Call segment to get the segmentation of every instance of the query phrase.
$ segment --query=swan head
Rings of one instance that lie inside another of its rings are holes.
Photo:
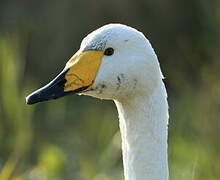
[[[80,94],[87,95],[103,99],[121,99],[145,92],[146,95],[152,93],[158,82],[162,77],[157,57],[150,43],[143,34],[135,29],[125,25],[117,24],[108,24],[94,31],[85,37],[82,42],[80,48],[67,63],[63,71],[52,81],[47,85],[29,95],[26,99],[27,104],[32,104],[43,101],[58,98],[70,94]]]

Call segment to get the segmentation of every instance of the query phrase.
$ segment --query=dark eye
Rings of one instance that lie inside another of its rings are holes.
[[[111,48],[107,48],[104,53],[104,55],[110,56],[114,54],[114,49],[110,47]]]

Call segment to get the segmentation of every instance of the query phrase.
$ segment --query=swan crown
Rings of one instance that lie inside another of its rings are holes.
[[[82,94],[94,96],[99,98],[108,99],[114,99],[127,98],[143,91],[147,91],[149,95],[157,85],[159,79],[163,78],[157,57],[148,39],[139,31],[133,28],[126,25],[118,24],[108,24],[92,32],[84,38],[82,42],[80,47],[80,51],[95,50],[99,50],[104,51],[109,47],[114,49],[114,54],[111,56],[103,56],[101,65],[97,74],[91,91],[84,92]]]

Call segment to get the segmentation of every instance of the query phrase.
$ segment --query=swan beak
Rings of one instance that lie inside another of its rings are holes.
[[[84,92],[90,90],[100,66],[102,58],[104,54],[103,51],[95,50],[89,50],[87,51],[81,52],[77,52],[67,63],[63,71],[53,80],[50,83],[43,87],[35,91],[28,96],[26,98],[26,103],[29,104],[34,104],[36,103],[59,98],[70,94],[74,94]]]

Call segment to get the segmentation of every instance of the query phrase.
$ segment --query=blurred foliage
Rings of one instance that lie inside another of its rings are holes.
[[[220,176],[220,140],[219,136],[220,128],[220,69],[220,1],[196,0],[170,0],[165,2],[161,0],[150,1],[140,0],[114,0],[110,1],[92,0],[73,1],[69,0],[57,1],[0,0],[0,6],[0,158],[1,180],[14,179],[42,180],[71,179],[82,180],[92,179],[96,180],[123,179],[120,143],[116,108],[111,101],[102,101],[88,97],[71,96],[54,101],[32,106],[25,105],[24,97],[30,92],[45,84],[63,69],[66,61],[79,47],[81,39],[91,31],[105,24],[112,22],[118,22],[130,25],[142,31],[151,41],[159,57],[162,69],[166,77],[165,81],[168,90],[170,109],[169,146],[170,180],[218,180]]]

